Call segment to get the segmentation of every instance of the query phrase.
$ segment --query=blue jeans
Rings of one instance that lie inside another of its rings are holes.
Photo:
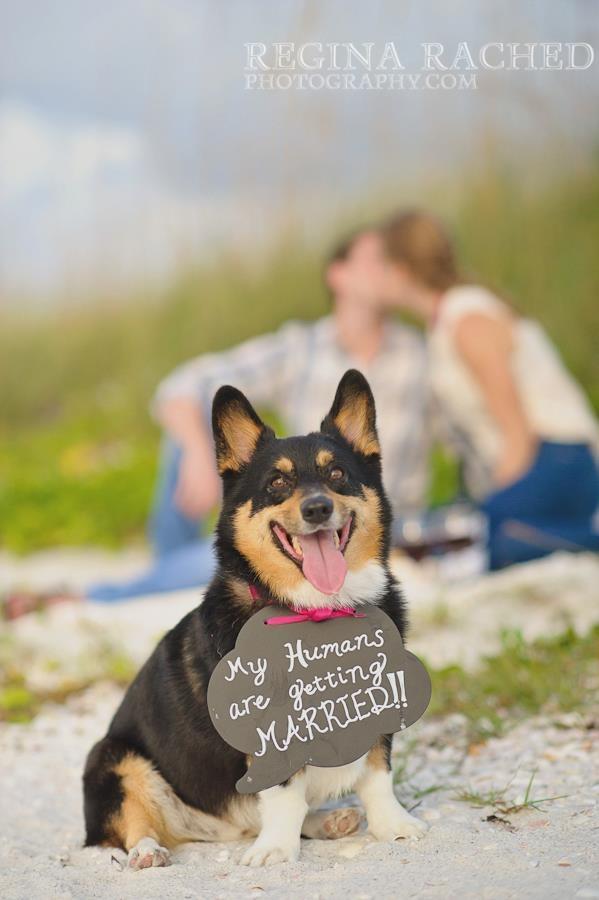
[[[599,507],[599,473],[595,459],[588,445],[541,442],[534,462],[528,471],[514,483],[490,495],[481,505],[489,520],[488,548],[490,569],[497,569],[516,563],[539,558],[556,550],[581,551],[599,551],[599,532],[594,518]]]
[[[201,521],[197,518],[190,518],[180,511],[175,502],[175,495],[182,455],[182,449],[168,438],[163,441],[159,477],[149,527],[149,538],[156,558],[161,559],[189,544],[197,542]]]
[[[167,439],[163,447],[159,480],[149,529],[155,560],[149,569],[138,577],[127,582],[114,584],[103,583],[90,586],[86,593],[89,599],[105,602],[117,601],[138,596],[198,587],[207,583],[213,575],[216,565],[212,538],[199,536],[201,521],[188,517],[178,509],[174,499],[182,453],[180,448]]]

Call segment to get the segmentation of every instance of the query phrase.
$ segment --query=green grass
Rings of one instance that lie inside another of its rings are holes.
[[[578,636],[572,629],[550,639],[540,639],[527,643],[517,632],[505,632],[501,648],[497,654],[483,659],[475,671],[469,673],[457,665],[436,669],[427,665],[432,681],[432,700],[425,717],[443,718],[456,713],[464,717],[467,748],[503,734],[528,717],[541,713],[555,717],[559,724],[561,714],[574,711],[596,717],[599,692],[599,625],[583,636]],[[412,780],[420,769],[413,770],[419,738],[408,731],[396,748],[394,782],[408,788],[411,801],[418,801],[427,793],[449,790],[450,784],[432,784],[421,791],[416,788]],[[532,793],[534,772],[522,801],[507,797],[511,781],[502,788],[482,793],[465,787],[456,798],[473,805],[493,807],[502,814],[556,799],[535,797]]]
[[[430,670],[433,686],[432,699],[427,715],[445,715],[458,712],[466,718],[470,741],[476,742],[501,734],[522,719],[540,712],[557,713],[595,707],[599,689],[599,626],[595,626],[586,636],[580,637],[572,630],[568,630],[558,637],[537,640],[528,644],[518,632],[506,632],[503,637],[502,649],[496,656],[485,658],[476,673],[468,673],[458,666]]]
[[[126,652],[107,637],[101,628],[92,626],[90,632],[91,642],[83,657],[65,673],[58,659],[47,658],[43,660],[43,668],[54,677],[50,678],[45,689],[30,682],[29,677],[33,662],[38,662],[32,655],[32,651],[18,641],[14,633],[7,630],[0,632],[0,722],[19,723],[29,722],[36,716],[44,703],[63,703],[72,695],[77,694],[101,680],[124,686],[128,684],[135,675],[136,667]]]
[[[496,655],[483,659],[475,671],[467,672],[458,665],[437,669],[427,666],[432,680],[432,700],[425,716],[442,719],[456,713],[464,717],[466,742],[463,751],[448,782],[429,785],[419,790],[413,779],[426,767],[426,762],[416,763],[419,737],[408,731],[397,744],[394,759],[394,782],[401,786],[412,809],[427,794],[451,790],[468,748],[504,734],[531,715],[544,714],[555,719],[556,724],[568,727],[561,714],[575,711],[581,716],[596,717],[599,692],[599,625],[582,637],[570,630],[552,639],[541,639],[528,643],[518,634],[513,632],[504,634],[501,650]],[[536,808],[559,797],[539,797],[533,791],[535,772],[532,772],[524,796],[518,800],[510,790],[513,778],[504,786],[483,792],[467,785],[452,795],[457,799],[476,807],[491,807],[500,815],[512,814],[524,809]]]
[[[533,771],[528,782],[522,800],[509,799],[508,794],[514,775],[504,787],[481,792],[470,788],[462,789],[454,794],[455,799],[462,801],[473,807],[480,808],[490,807],[502,815],[507,815],[517,813],[527,809],[542,810],[542,805],[562,798],[567,795],[560,795],[552,797],[539,797],[533,796],[533,784],[537,771]]]
[[[25,553],[33,549],[58,545],[95,544],[117,547],[139,536],[147,513],[156,467],[156,450],[154,436],[119,426],[114,419],[100,416],[95,419],[91,416],[65,420],[57,427],[15,432],[9,441],[0,443],[0,513],[3,522],[1,542],[12,551]]]
[[[57,544],[118,546],[143,536],[155,470],[159,436],[148,415],[148,404],[158,380],[180,361],[205,351],[216,351],[278,325],[290,317],[312,319],[326,312],[329,304],[322,284],[320,255],[286,239],[260,269],[250,269],[235,258],[219,259],[211,266],[188,271],[163,290],[147,295],[86,299],[81,306],[31,318],[3,313],[0,321],[0,546],[22,553]],[[593,346],[598,323],[599,265],[599,167],[562,181],[549,180],[544,188],[526,192],[508,171],[468,175],[459,187],[460,201],[442,200],[439,209],[455,227],[467,271],[514,299],[515,307],[540,319],[559,345],[568,364],[599,408],[599,356]],[[455,463],[438,452],[434,460],[433,502],[449,499],[456,487]]]

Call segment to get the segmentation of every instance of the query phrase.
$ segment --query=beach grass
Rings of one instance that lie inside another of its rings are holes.
[[[143,538],[155,471],[160,436],[147,411],[156,383],[176,364],[199,353],[217,351],[277,326],[289,318],[312,319],[328,311],[329,302],[322,280],[322,253],[287,235],[258,266],[232,256],[183,272],[166,286],[123,296],[88,297],[33,316],[3,310],[0,322],[0,546],[20,554],[57,544],[118,546]],[[599,357],[595,350],[599,287],[599,165],[526,192],[521,180],[502,170],[470,175],[461,186],[458,199],[444,201],[443,210],[455,230],[467,273],[511,298],[517,310],[540,319],[557,343],[567,363],[587,391],[595,408],[599,408]],[[455,464],[442,454],[434,455],[431,501],[449,500],[456,485]]]
[[[594,715],[599,686],[599,625],[582,637],[570,628],[556,637],[538,639],[532,642],[525,641],[520,632],[508,631],[503,634],[501,651],[482,660],[474,675],[457,665],[431,670],[433,688],[431,704],[426,714],[439,716],[457,713],[466,718],[470,742],[484,741],[490,737],[499,736],[519,722],[542,711],[555,715],[576,710],[583,714],[586,708]]]

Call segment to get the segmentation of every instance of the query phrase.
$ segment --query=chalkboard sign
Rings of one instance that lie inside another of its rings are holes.
[[[328,767],[345,765],[359,758],[372,747],[378,736],[404,730],[420,718],[430,702],[431,684],[427,671],[418,658],[404,648],[400,634],[391,619],[381,610],[373,606],[354,616],[335,617],[322,621],[304,621],[301,616],[290,616],[289,610],[271,606],[261,609],[242,627],[235,647],[216,666],[208,687],[208,707],[215,728],[230,745],[252,757],[248,772],[236,783],[239,793],[254,793],[281,783],[305,765]]]

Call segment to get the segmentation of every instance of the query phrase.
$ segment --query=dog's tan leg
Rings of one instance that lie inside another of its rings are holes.
[[[390,739],[383,736],[368,754],[364,771],[356,785],[356,792],[364,807],[367,818],[369,831],[378,841],[394,841],[401,838],[419,838],[428,830],[425,824],[411,815],[401,806],[394,793],[392,773],[390,763]]]
[[[159,842],[167,840],[162,815],[155,798],[154,784],[159,776],[148,761],[133,754],[128,754],[115,766],[115,772],[120,776],[123,798],[119,811],[113,818],[110,826],[119,843],[128,851],[128,864],[130,868],[135,869],[170,865],[170,855],[168,849]]]
[[[302,836],[313,839],[336,839],[345,837],[356,832],[360,826],[361,818],[360,810],[353,807],[346,807],[337,809],[312,812],[307,815],[302,826]]]

